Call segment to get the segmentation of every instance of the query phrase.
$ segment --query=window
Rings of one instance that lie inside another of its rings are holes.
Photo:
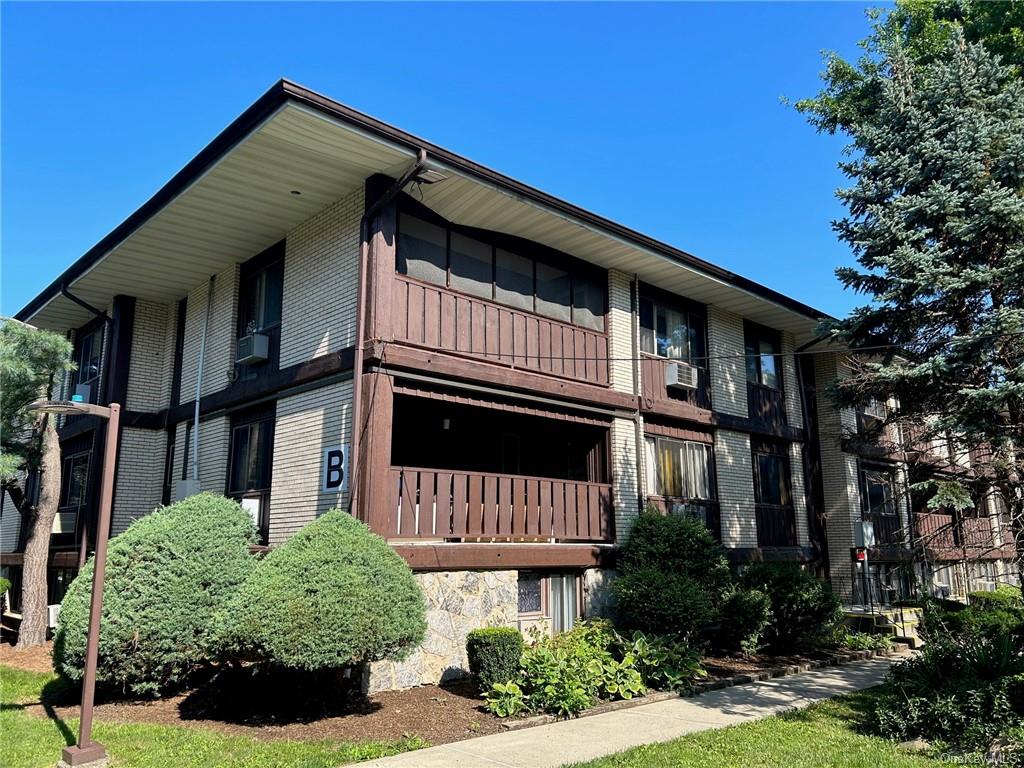
[[[401,214],[399,222],[398,249],[398,271],[403,274],[437,284],[446,284],[447,259],[447,233],[445,229],[417,218]]]
[[[698,313],[675,308],[649,298],[641,297],[639,309],[641,350],[646,353],[676,360],[685,360],[702,367],[706,366],[705,339],[705,319]]]
[[[784,448],[780,445],[763,444],[754,448],[753,455],[755,482],[755,503],[774,506],[792,506],[792,499],[790,485],[790,470],[788,458],[784,452]]]
[[[520,573],[518,580],[518,613],[522,616],[541,616],[544,610],[543,581],[542,577],[536,574]]]
[[[887,417],[888,411],[885,401],[872,398],[862,407],[861,412],[865,415],[881,420],[883,420]]]
[[[563,632],[572,628],[580,614],[580,605],[577,573],[566,573],[542,574],[538,573],[520,572],[518,579],[518,611],[521,630],[531,625],[537,626],[539,621],[545,629],[552,632]]]
[[[778,332],[747,322],[745,330],[745,354],[747,377],[748,383],[759,385],[775,389],[781,389],[780,368],[780,345]]]
[[[76,336],[74,348],[74,358],[77,368],[73,380],[75,387],[88,387],[87,391],[81,392],[85,400],[90,403],[98,403],[99,378],[101,371],[104,334],[104,324],[99,324],[91,330],[79,332]],[[72,395],[77,393],[73,388]]]
[[[239,334],[244,335],[253,332],[262,332],[280,324],[281,319],[283,292],[283,259],[278,259],[272,263],[244,274],[240,282],[239,305]]]
[[[271,469],[273,445],[274,423],[273,419],[266,419],[234,427],[232,433],[231,462],[228,489],[229,495],[241,495],[249,492],[269,490],[271,481]]]
[[[894,487],[892,473],[888,471],[868,468],[862,468],[861,473],[861,507],[864,515],[897,515],[894,495]]]
[[[646,444],[648,476],[653,482],[656,495],[693,499],[709,500],[713,499],[711,475],[711,453],[710,446],[702,443],[655,437],[646,437]]]
[[[275,421],[275,407],[271,406],[233,416],[227,488],[228,495],[240,500],[244,508],[251,514],[263,541],[267,540]]]
[[[87,500],[89,469],[92,451],[84,451],[63,457],[62,466],[62,485],[58,511],[53,523],[52,534],[59,536],[74,536],[79,515]]]
[[[557,253],[550,257],[555,263],[517,253],[468,235],[453,228],[426,221],[401,211],[398,221],[396,270],[400,273],[475,296],[494,300],[513,307],[602,332],[605,327],[606,299],[606,279],[595,270],[578,269],[558,264]]]

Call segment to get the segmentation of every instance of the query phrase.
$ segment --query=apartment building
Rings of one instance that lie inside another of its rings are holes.
[[[235,497],[251,512],[266,545],[273,547],[332,506],[347,509],[387,539],[416,572],[430,603],[428,640],[408,661],[375,669],[376,688],[432,682],[464,665],[464,635],[472,627],[495,624],[560,628],[607,607],[615,550],[644,506],[699,515],[736,561],[783,558],[843,576],[855,572],[860,520],[876,514],[861,457],[852,452],[843,431],[857,420],[817,394],[842,367],[842,353],[822,347],[814,332],[823,312],[544,193],[284,80],[269,90],[141,208],[72,266],[17,315],[20,320],[68,334],[78,365],[59,395],[124,405],[113,514],[114,535],[157,506],[205,489]],[[55,602],[92,545],[104,425],[84,415],[62,421],[63,491],[53,538],[51,598]],[[15,580],[21,559],[17,517],[2,514],[3,564]]]

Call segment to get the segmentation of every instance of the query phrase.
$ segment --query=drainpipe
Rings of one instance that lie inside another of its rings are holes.
[[[193,455],[192,468],[192,478],[197,484],[199,480],[199,427],[200,405],[204,367],[206,345],[212,308],[216,275],[211,275],[209,279],[207,301],[204,323],[203,333],[201,337],[196,382],[194,404],[194,416],[192,434],[192,451]]]
[[[427,152],[421,148],[417,154],[417,159],[387,191],[366,209],[360,221],[360,248],[358,274],[357,313],[356,336],[354,347],[353,378],[352,436],[349,475],[349,513],[358,518],[358,475],[361,463],[359,457],[362,427],[362,368],[364,356],[364,341],[367,292],[367,275],[370,231],[369,224],[373,216],[396,197],[407,184],[413,180],[426,168]]]
[[[644,472],[644,460],[645,448],[641,412],[640,408],[641,402],[639,335],[639,277],[635,272],[631,285],[631,320],[633,393],[636,399],[636,408],[633,415],[636,460],[637,496],[638,514],[644,511],[646,494]]]

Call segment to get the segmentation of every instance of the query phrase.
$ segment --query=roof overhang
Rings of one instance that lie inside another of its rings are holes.
[[[287,81],[279,81],[135,212],[20,311],[16,318],[43,327],[61,330],[78,326],[92,318],[89,311],[60,294],[63,285],[92,306],[107,307],[117,293],[164,303],[180,299],[212,274],[243,261],[286,236],[290,230],[331,203],[362,186],[368,177],[379,172],[396,177],[423,148],[432,167],[444,173],[444,180],[418,188],[424,203],[449,220],[530,239],[702,302],[714,304],[764,324],[794,333],[798,344],[812,339],[817,320],[826,314],[754,282],[542,192]]]

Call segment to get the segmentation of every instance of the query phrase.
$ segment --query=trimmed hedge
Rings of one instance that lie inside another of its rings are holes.
[[[653,567],[626,572],[615,581],[613,587],[618,603],[619,614],[625,626],[660,635],[677,635],[689,640],[703,627],[713,622],[717,614],[711,598],[702,584],[685,574],[666,572]]]
[[[741,589],[735,588],[725,595],[720,611],[719,628],[716,639],[719,648],[733,652],[756,653],[760,646],[762,635],[771,621],[771,601],[766,593],[758,589]]]
[[[97,677],[99,683],[139,695],[155,695],[180,686],[196,668],[215,654],[215,618],[251,571],[255,561],[248,548],[257,540],[250,516],[234,501],[205,492],[160,509],[134,522],[126,531],[112,539],[108,551]],[[55,636],[54,661],[56,670],[72,680],[80,680],[83,672],[94,561],[90,558],[65,595]]]
[[[505,683],[519,677],[519,667],[524,647],[523,638],[518,629],[505,627],[493,627],[473,630],[468,633],[466,645],[470,671],[482,694],[490,691],[494,683]]]
[[[969,604],[973,607],[984,608],[1002,608],[1017,609],[1024,608],[1021,589],[1010,585],[1003,584],[993,591],[979,591],[973,592],[968,595]]]
[[[620,553],[619,566],[624,573],[645,568],[656,568],[661,571],[688,576],[712,594],[715,599],[727,589],[732,578],[724,550],[704,524],[698,519],[684,515],[665,515],[646,510],[636,520]]]
[[[400,658],[422,641],[426,629],[424,597],[409,567],[382,538],[372,533],[368,527],[345,512],[335,509],[314,520],[260,562],[233,598],[220,628],[224,653],[245,659],[305,670],[338,668],[388,658]]]
[[[841,604],[828,583],[816,578],[810,573],[793,564],[758,562],[746,566],[739,581],[744,588],[761,590],[769,597],[771,613],[764,635],[766,645],[776,651],[787,651],[808,646],[816,642],[836,625],[842,616]]]

